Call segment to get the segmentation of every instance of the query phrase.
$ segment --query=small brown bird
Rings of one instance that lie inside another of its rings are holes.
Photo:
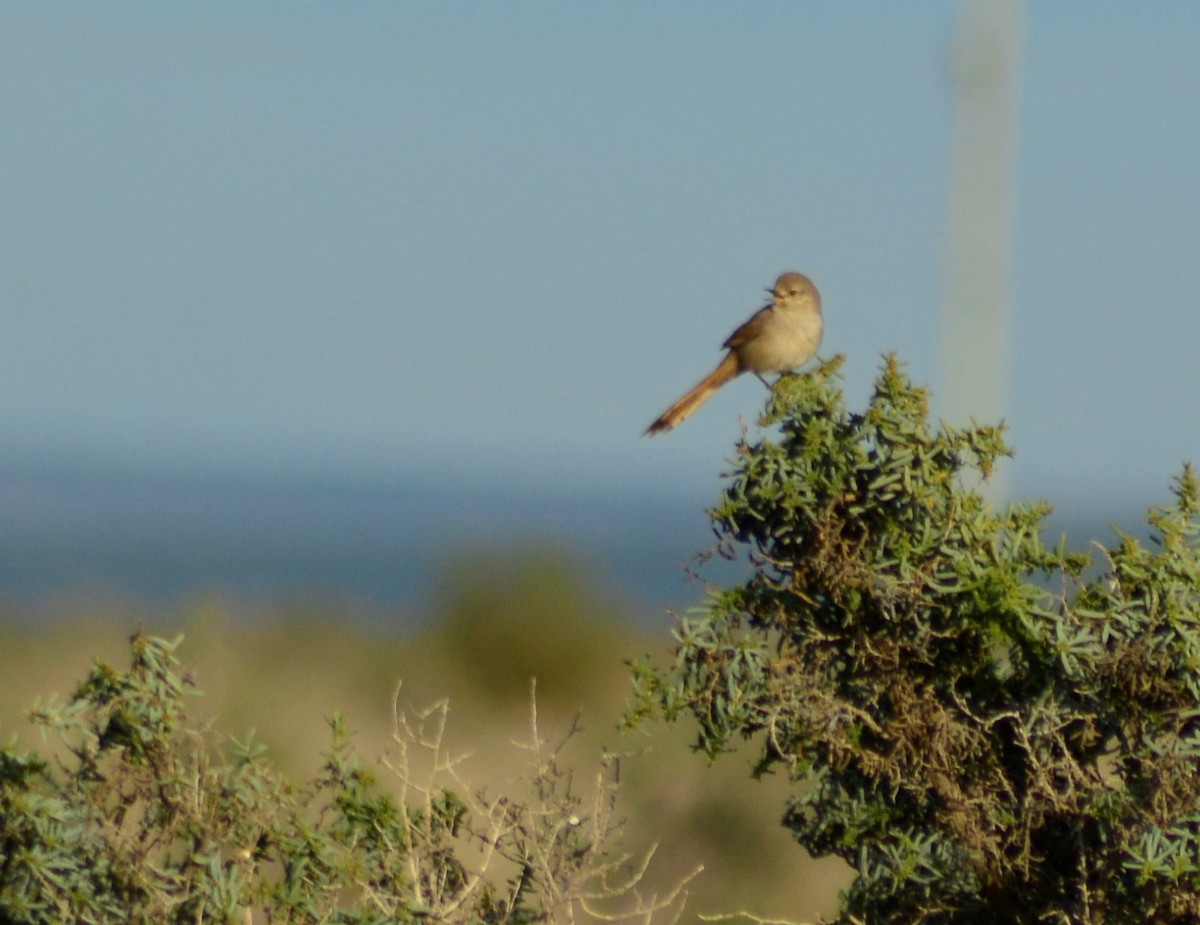
[[[763,374],[791,372],[813,357],[822,342],[823,328],[820,295],[810,279],[798,272],[786,272],[779,276],[770,292],[773,300],[732,333],[723,346],[729,351],[712,372],[669,408],[646,429],[646,436],[671,430],[691,415],[720,387],[743,372],[751,371],[770,387]]]

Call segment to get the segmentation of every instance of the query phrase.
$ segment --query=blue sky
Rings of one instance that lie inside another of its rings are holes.
[[[937,389],[950,117],[949,47],[957,8],[952,2],[695,4],[441,3],[0,3],[0,396],[1,459],[280,473],[437,474],[571,490],[634,485],[707,501],[742,418],[752,422],[764,395],[756,380],[736,381],[676,433],[650,441],[639,436],[647,423],[718,360],[721,340],[756,307],[778,271],[800,268],[816,280],[826,303],[825,355],[847,353],[847,395],[861,404],[882,352],[897,350],[916,379]],[[1200,456],[1200,4],[1046,3],[1026,8],[1014,260],[1009,421],[1019,454],[1010,471],[1016,492],[1058,498],[1115,492],[1160,501],[1182,460]]]

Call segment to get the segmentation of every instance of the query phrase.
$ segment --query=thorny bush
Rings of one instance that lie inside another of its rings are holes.
[[[333,744],[316,779],[293,784],[271,767],[263,744],[250,738],[227,749],[185,716],[184,703],[190,687],[179,671],[172,643],[138,634],[132,641],[132,667],[123,673],[98,663],[68,704],[36,707],[31,718],[45,731],[61,736],[62,756],[56,759],[10,746],[0,749],[0,925],[8,923],[361,923],[428,922],[494,925],[603,919],[647,923],[658,912],[679,915],[684,885],[666,895],[642,898],[638,886],[648,858],[636,862],[619,848],[620,821],[615,815],[616,757],[605,758],[593,787],[576,788],[560,759],[562,744],[549,748],[538,734],[535,708],[531,714],[528,772],[516,792],[490,798],[463,785],[445,740],[446,703],[417,712],[396,710],[394,749],[382,762],[391,773],[380,780],[354,754],[341,718],[331,720]]]
[[[888,356],[864,413],[850,413],[836,384],[840,358],[779,383],[763,422],[780,428],[755,442],[743,438],[722,501],[711,514],[725,555],[746,551],[755,568],[745,585],[713,592],[701,615],[679,622],[676,660],[666,669],[634,664],[638,698],[629,718],[690,716],[699,725],[698,747],[715,758],[742,738],[753,739],[757,774],[782,769],[797,783],[783,820],[807,852],[844,858],[856,875],[843,896],[838,923],[1200,922],[1200,570],[1197,480],[1187,466],[1174,485],[1174,504],[1151,512],[1152,548],[1123,533],[1098,561],[1042,545],[1045,505],[1015,504],[997,510],[973,488],[1007,451],[998,427],[930,425],[926,397]]]

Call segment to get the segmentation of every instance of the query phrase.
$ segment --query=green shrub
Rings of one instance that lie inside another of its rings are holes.
[[[31,716],[45,734],[58,734],[54,757],[18,751],[13,745],[0,751],[0,923],[404,922],[511,923],[570,921],[591,911],[645,922],[657,911],[678,912],[683,888],[655,901],[641,901],[635,892],[643,867],[620,851],[615,814],[617,758],[605,759],[592,787],[579,792],[560,760],[561,745],[551,748],[539,737],[535,709],[527,749],[529,770],[520,792],[488,797],[464,786],[445,744],[446,703],[418,713],[396,710],[394,748],[382,761],[389,774],[380,781],[353,753],[342,719],[331,719],[333,743],[319,774],[311,782],[291,783],[271,767],[262,744],[251,737],[224,750],[185,716],[185,696],[194,693],[173,656],[176,644],[139,635],[132,640],[132,667],[125,673],[98,664],[67,705],[36,707]]]
[[[1200,922],[1200,568],[1197,482],[1190,467],[1176,480],[1173,505],[1150,513],[1156,549],[1123,534],[1093,570],[1087,556],[1046,548],[1039,537],[1046,506],[1015,504],[997,511],[971,487],[1007,452],[999,428],[930,426],[924,392],[910,383],[889,356],[865,413],[848,412],[836,382],[840,359],[780,383],[763,423],[780,425],[778,435],[739,444],[733,473],[712,519],[729,555],[744,551],[755,567],[746,584],[713,594],[702,614],[679,622],[676,659],[668,669],[634,665],[638,697],[630,721],[660,712],[672,720],[689,715],[698,726],[697,746],[714,758],[747,737],[755,744],[758,774],[782,769],[797,783],[783,821],[812,856],[838,855],[855,870],[838,923]]]
[[[581,696],[609,681],[605,673],[597,670],[595,652],[610,652],[625,643],[620,630],[614,623],[618,613],[595,596],[580,570],[562,553],[517,549],[462,557],[445,570],[438,602],[441,619],[432,629],[436,637],[452,655],[456,666],[473,684],[499,700],[519,703],[527,696],[529,679],[536,676],[541,699],[545,704],[566,703],[574,710]]]

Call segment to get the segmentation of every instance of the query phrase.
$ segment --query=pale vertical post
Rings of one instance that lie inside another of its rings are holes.
[[[998,423],[1006,414],[1009,383],[1009,326],[1010,276],[1016,193],[1015,168],[1018,145],[1018,116],[1023,28],[1023,0],[962,0],[952,58],[953,107],[951,132],[949,210],[947,222],[946,275],[941,348],[941,384],[936,399],[942,415],[953,424],[965,424],[972,418],[982,423]],[[1006,469],[999,471],[986,490],[995,501],[1007,495]]]

